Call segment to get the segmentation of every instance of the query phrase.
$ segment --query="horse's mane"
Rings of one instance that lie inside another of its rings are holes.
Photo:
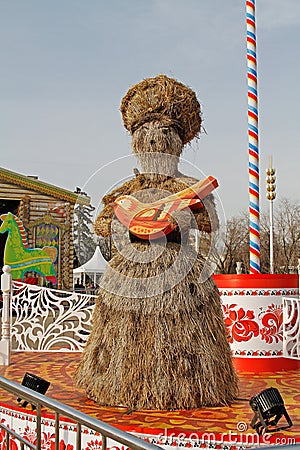
[[[21,220],[16,216],[14,216],[14,218],[19,228],[22,240],[24,247],[28,247],[28,244],[27,233],[23,224]]]

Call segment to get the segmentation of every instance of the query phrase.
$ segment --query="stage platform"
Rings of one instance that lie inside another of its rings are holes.
[[[101,407],[86,397],[84,391],[77,389],[74,383],[73,376],[80,359],[80,353],[62,352],[52,353],[26,352],[12,353],[11,366],[0,366],[0,375],[21,384],[25,372],[30,372],[52,382],[46,395],[111,425],[123,430],[145,438],[165,448],[180,446],[186,447],[217,448],[237,448],[256,447],[260,443],[266,445],[282,445],[300,443],[300,369],[269,373],[239,372],[239,399],[229,406],[223,407],[208,407],[190,410],[157,411],[151,410],[131,411],[123,407]],[[284,400],[286,409],[293,422],[293,426],[287,430],[279,431],[264,436],[258,437],[250,425],[253,416],[253,412],[249,404],[249,398],[269,387],[277,388]],[[16,399],[0,389],[1,418],[6,417],[7,411],[14,411],[33,414],[29,406],[26,410],[19,409]]]

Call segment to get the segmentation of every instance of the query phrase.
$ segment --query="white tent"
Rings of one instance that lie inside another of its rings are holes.
[[[83,283],[85,286],[86,280],[86,275],[93,279],[95,287],[97,283],[97,275],[102,275],[106,269],[107,263],[102,254],[98,245],[95,250],[94,254],[91,259],[79,267],[74,269],[73,270],[73,283],[75,279],[76,280],[80,279],[83,274]]]

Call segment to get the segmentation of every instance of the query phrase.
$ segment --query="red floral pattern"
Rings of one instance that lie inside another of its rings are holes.
[[[261,337],[266,343],[270,343],[282,341],[283,339],[282,330],[283,332],[283,312],[282,305],[278,306],[273,304],[268,307],[266,311],[261,312],[259,315],[263,326],[260,331]]]
[[[260,336],[263,342],[264,340],[266,344],[278,343],[283,340],[283,310],[282,305],[277,305],[273,304],[269,305],[266,310],[260,312],[256,319],[254,310],[246,310],[238,305],[236,304],[222,305],[223,308],[224,320],[228,333],[228,339],[230,343],[237,342],[245,342],[255,337]]]
[[[7,450],[6,443],[6,433],[4,429],[0,429],[0,450]],[[9,450],[18,450],[18,446],[16,442],[14,437],[10,437],[9,444]],[[9,427],[2,418],[1,423],[4,424],[8,429]]]
[[[66,444],[65,441],[61,440],[59,443],[59,450],[73,450],[74,448],[75,447],[71,444]],[[55,450],[55,441],[52,441],[51,444],[51,450]]]
[[[25,439],[34,445],[35,445],[36,441],[36,434],[35,430],[33,430],[27,426],[24,431],[23,438]]]
[[[255,316],[253,310],[248,310],[246,311],[242,308],[235,304],[229,305],[223,305],[224,321],[228,332],[229,338],[228,337],[230,344],[234,341],[242,342],[249,341],[250,339],[259,335],[259,325],[254,319]]]
[[[299,292],[298,288],[282,289],[283,288],[273,289],[266,289],[262,288],[258,289],[229,289],[219,288],[219,294],[222,296],[234,296],[232,295],[250,296],[295,296],[299,294]]]
[[[102,450],[102,442],[103,441],[95,439],[97,440],[93,440],[87,443],[86,450]]]
[[[233,356],[240,356],[263,357],[271,357],[278,356],[276,357],[282,356],[283,352],[282,350],[235,350],[233,352]]]
[[[42,432],[41,437],[41,449],[44,450],[55,450],[55,435],[54,433],[46,432]],[[23,434],[23,438],[25,439],[34,445],[36,445],[36,431],[31,429],[28,427],[26,427]],[[59,450],[73,450],[74,446],[71,444],[66,444],[63,439],[59,443]]]

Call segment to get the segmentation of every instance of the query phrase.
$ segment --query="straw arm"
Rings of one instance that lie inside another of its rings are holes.
[[[193,211],[199,231],[203,231],[207,233],[210,233],[218,230],[219,226],[219,221],[216,209],[214,197],[212,194],[208,195],[203,202],[205,207],[198,210]]]

